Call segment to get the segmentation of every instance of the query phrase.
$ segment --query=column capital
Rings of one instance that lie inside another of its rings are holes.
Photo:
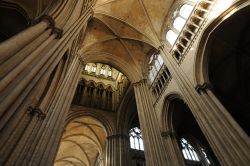
[[[45,114],[40,108],[36,107],[29,106],[27,110],[29,116],[37,116],[38,119],[44,120],[46,116],[46,112]]]
[[[53,27],[51,33],[51,34],[55,34],[57,36],[54,38],[59,39],[63,36],[63,30],[56,27]]]
[[[197,84],[195,88],[198,93],[200,94],[202,92],[206,92],[206,90],[211,89],[212,89],[212,85],[209,83],[206,82],[202,84]]]
[[[147,79],[145,78],[142,79],[136,82],[132,83],[132,84],[134,87],[147,83]]]
[[[54,27],[55,25],[55,21],[53,17],[45,14],[41,16],[35,20],[31,20],[31,25],[34,25],[42,21],[47,21],[49,26],[50,27]]]
[[[164,44],[163,44],[159,46],[158,49],[159,50],[163,50],[164,48]]]
[[[161,132],[161,136],[164,138],[171,137],[175,137],[175,132],[168,130],[170,131],[163,131]]]

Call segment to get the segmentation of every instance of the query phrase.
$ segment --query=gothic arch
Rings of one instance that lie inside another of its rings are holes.
[[[162,126],[163,130],[162,135],[165,139],[165,143],[172,147],[169,149],[170,153],[170,160],[177,165],[184,165],[182,164],[191,165],[195,164],[206,165],[207,163],[206,156],[209,156],[209,161],[214,165],[218,164],[217,160],[213,153],[207,140],[199,126],[196,119],[192,113],[192,112],[186,103],[181,95],[177,93],[172,93],[166,97],[165,102],[163,107],[162,120]],[[184,154],[182,144],[181,142],[182,138],[189,139],[187,138],[191,138],[195,146],[196,144],[197,152],[199,149],[198,157],[195,159],[191,157],[189,158]],[[206,153],[205,156],[198,147],[202,147]]]
[[[94,119],[95,119],[101,123],[105,130],[107,135],[111,135],[115,130],[114,126],[113,125],[107,118],[102,115],[98,113],[93,112],[77,111],[73,111],[69,113],[67,117],[65,126],[67,126],[67,124],[68,124],[73,120],[79,117],[90,117]]]
[[[73,111],[66,120],[67,124],[64,130],[63,135],[61,139],[61,143],[57,154],[56,161],[57,162],[66,158],[72,162],[76,162],[73,158],[77,159],[81,158],[81,163],[87,163],[87,165],[92,165],[96,162],[98,154],[103,154],[105,151],[105,147],[108,130],[104,123],[108,121],[104,119],[99,115],[94,115],[91,113],[73,114],[77,111]],[[100,122],[104,120],[105,122]]]
[[[210,46],[208,44],[208,41],[212,33],[227,19],[237,12],[246,7],[250,5],[250,2],[246,0],[241,0],[243,1],[239,1],[232,6],[216,18],[205,30],[201,38],[200,43],[198,46],[197,52],[195,58],[194,68],[195,72],[194,71],[195,77],[195,83],[198,84],[202,85],[204,83],[208,83],[210,82],[208,74],[208,60],[207,53],[208,55],[206,48]]]
[[[135,100],[134,93],[132,88],[130,88],[129,87],[128,92],[120,105],[119,110],[118,108],[117,128],[120,132],[125,133],[127,134],[129,130],[130,124],[131,126],[132,121],[135,116],[135,114],[137,114],[136,110],[133,110],[133,106],[131,105],[135,104]]]
[[[250,133],[249,119],[250,115],[248,110],[250,109],[250,104],[249,100],[250,96],[250,89],[249,82],[250,78],[249,74],[249,37],[250,33],[249,28],[250,23],[248,19],[250,15],[249,8],[250,10],[250,5],[249,1],[242,1],[237,3],[225,12],[212,23],[205,32],[197,54],[195,67],[196,81],[198,85],[204,85],[208,84],[214,95],[214,100],[222,105],[223,109],[227,110],[244,131],[249,135]]]
[[[172,120],[171,115],[172,117],[172,110],[169,109],[171,101],[175,99],[180,99],[184,100],[183,99],[182,95],[177,92],[173,92],[169,94],[165,97],[163,106],[161,110],[162,110],[161,113],[161,123],[160,123],[162,127],[163,131],[169,131],[169,130],[173,131]]]

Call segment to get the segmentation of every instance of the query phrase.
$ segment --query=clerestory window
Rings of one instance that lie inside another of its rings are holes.
[[[203,147],[197,143],[191,142],[188,140],[184,138],[181,138],[180,142],[182,150],[181,149],[184,159],[189,163],[191,163],[201,165],[213,165],[208,155]]]
[[[91,69],[91,72],[94,72],[95,74],[96,70],[96,65],[93,65]]]
[[[160,54],[156,54],[155,56],[155,54],[151,56],[149,63],[149,71],[148,78],[151,84],[153,82],[161,68],[163,64],[164,63],[162,58]]]
[[[166,35],[166,39],[172,46],[175,43],[179,35],[186,23],[194,8],[195,3],[196,5],[197,0],[189,0],[189,3],[187,4],[182,5],[176,12],[174,12],[173,22],[172,25],[168,26],[171,28],[167,31]]]
[[[133,149],[144,151],[144,147],[143,142],[141,131],[138,127],[136,127],[132,128],[129,132],[130,142],[130,147]]]

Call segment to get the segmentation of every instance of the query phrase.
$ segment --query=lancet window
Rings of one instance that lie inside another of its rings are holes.
[[[141,131],[138,127],[136,127],[132,128],[129,132],[130,142],[130,147],[133,149],[144,151],[144,147],[143,142]]]

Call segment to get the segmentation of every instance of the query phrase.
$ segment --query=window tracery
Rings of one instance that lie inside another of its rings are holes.
[[[144,151],[144,147],[143,142],[141,131],[138,127],[136,127],[132,128],[129,132],[130,142],[130,146],[132,149]]]
[[[175,12],[174,13],[173,24],[169,27],[172,27],[167,31],[166,36],[166,40],[173,46],[177,39],[179,35],[186,23],[194,8],[194,6],[196,2],[196,0],[191,0],[191,2],[190,4],[186,4],[182,5],[180,9]]]
[[[169,19],[168,27],[165,34],[165,38],[167,42],[170,46],[170,51],[173,56],[177,61],[180,64],[184,57],[187,52],[187,50],[189,50],[193,40],[195,40],[195,36],[201,31],[197,30],[200,29],[202,24],[205,23],[207,15],[209,12],[214,1],[208,0],[187,0],[184,2],[180,2],[183,4],[176,3],[175,7],[172,10],[172,17],[170,21]]]
[[[106,70],[104,65],[100,70],[100,74],[103,75],[107,74],[106,73]]]
[[[91,69],[91,72],[95,73],[96,71],[96,65],[93,65]]]
[[[112,69],[110,67],[108,70],[108,76],[111,77],[112,75]]]
[[[181,148],[182,148],[181,150],[184,158],[187,162],[188,163],[192,164],[207,165],[213,165],[210,159],[209,160],[209,156],[204,148],[200,145],[198,143],[192,142],[189,140],[185,138],[181,138],[180,140]]]

